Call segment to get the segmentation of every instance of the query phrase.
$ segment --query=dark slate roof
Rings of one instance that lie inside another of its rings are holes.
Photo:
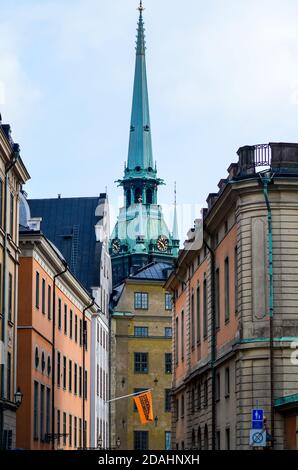
[[[100,285],[100,269],[101,243],[96,243],[95,230],[94,228],[99,219],[95,214],[96,209],[99,203],[100,197],[84,197],[82,198],[33,199],[28,200],[31,212],[31,217],[42,217],[41,231],[61,252],[66,260],[72,273],[76,276],[86,289]],[[101,194],[101,198],[106,196]]]
[[[129,279],[152,280],[162,281],[166,281],[173,269],[173,265],[169,263],[159,262],[154,262],[149,264],[142,268],[134,274],[129,276]]]

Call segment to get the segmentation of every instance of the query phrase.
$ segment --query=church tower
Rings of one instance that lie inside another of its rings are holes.
[[[117,181],[124,191],[124,206],[120,210],[117,222],[112,234],[110,245],[110,251],[112,259],[113,275],[113,284],[116,285],[120,283],[132,273],[151,262],[160,261],[173,263],[178,254],[179,246],[176,210],[175,204],[174,224],[173,231],[170,232],[164,220],[161,207],[158,203],[158,187],[165,183],[157,175],[157,168],[153,161],[151,131],[145,53],[146,48],[143,15],[144,8],[141,0],[139,7],[139,18],[137,31],[135,72],[133,94],[128,156],[123,179]]]

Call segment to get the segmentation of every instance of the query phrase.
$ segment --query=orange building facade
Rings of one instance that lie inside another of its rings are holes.
[[[246,450],[255,447],[250,437],[252,409],[256,407],[264,410],[265,419],[262,431],[265,435],[264,444],[267,448],[284,449],[298,449],[298,392],[297,353],[298,323],[297,306],[298,270],[297,266],[298,248],[297,226],[298,214],[297,194],[298,144],[272,143],[262,145],[241,147],[238,151],[239,161],[230,165],[227,178],[218,182],[219,192],[209,194],[207,201],[208,207],[202,211],[202,217],[189,232],[177,262],[176,269],[167,281],[165,288],[173,293],[173,373],[172,396],[173,413],[172,434],[174,449],[205,449]]]
[[[67,269],[61,254],[55,248],[39,231],[22,231],[20,235],[19,299],[17,384],[23,394],[23,402],[17,413],[17,448],[40,450],[61,449],[72,450],[89,447],[90,439],[90,334],[92,315],[96,315],[97,309],[88,293]]]

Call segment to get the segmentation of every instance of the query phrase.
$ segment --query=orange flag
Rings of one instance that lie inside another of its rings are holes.
[[[150,391],[139,394],[133,398],[140,416],[141,424],[146,424],[153,421],[153,414],[152,399],[152,395]]]

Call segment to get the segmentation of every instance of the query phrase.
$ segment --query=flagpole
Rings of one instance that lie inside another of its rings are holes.
[[[141,391],[133,393],[128,395],[122,396],[106,401],[106,403],[108,403],[119,400],[125,398],[127,398],[133,396],[140,395],[147,392],[154,390],[151,388],[152,389],[147,389],[140,392]]]

